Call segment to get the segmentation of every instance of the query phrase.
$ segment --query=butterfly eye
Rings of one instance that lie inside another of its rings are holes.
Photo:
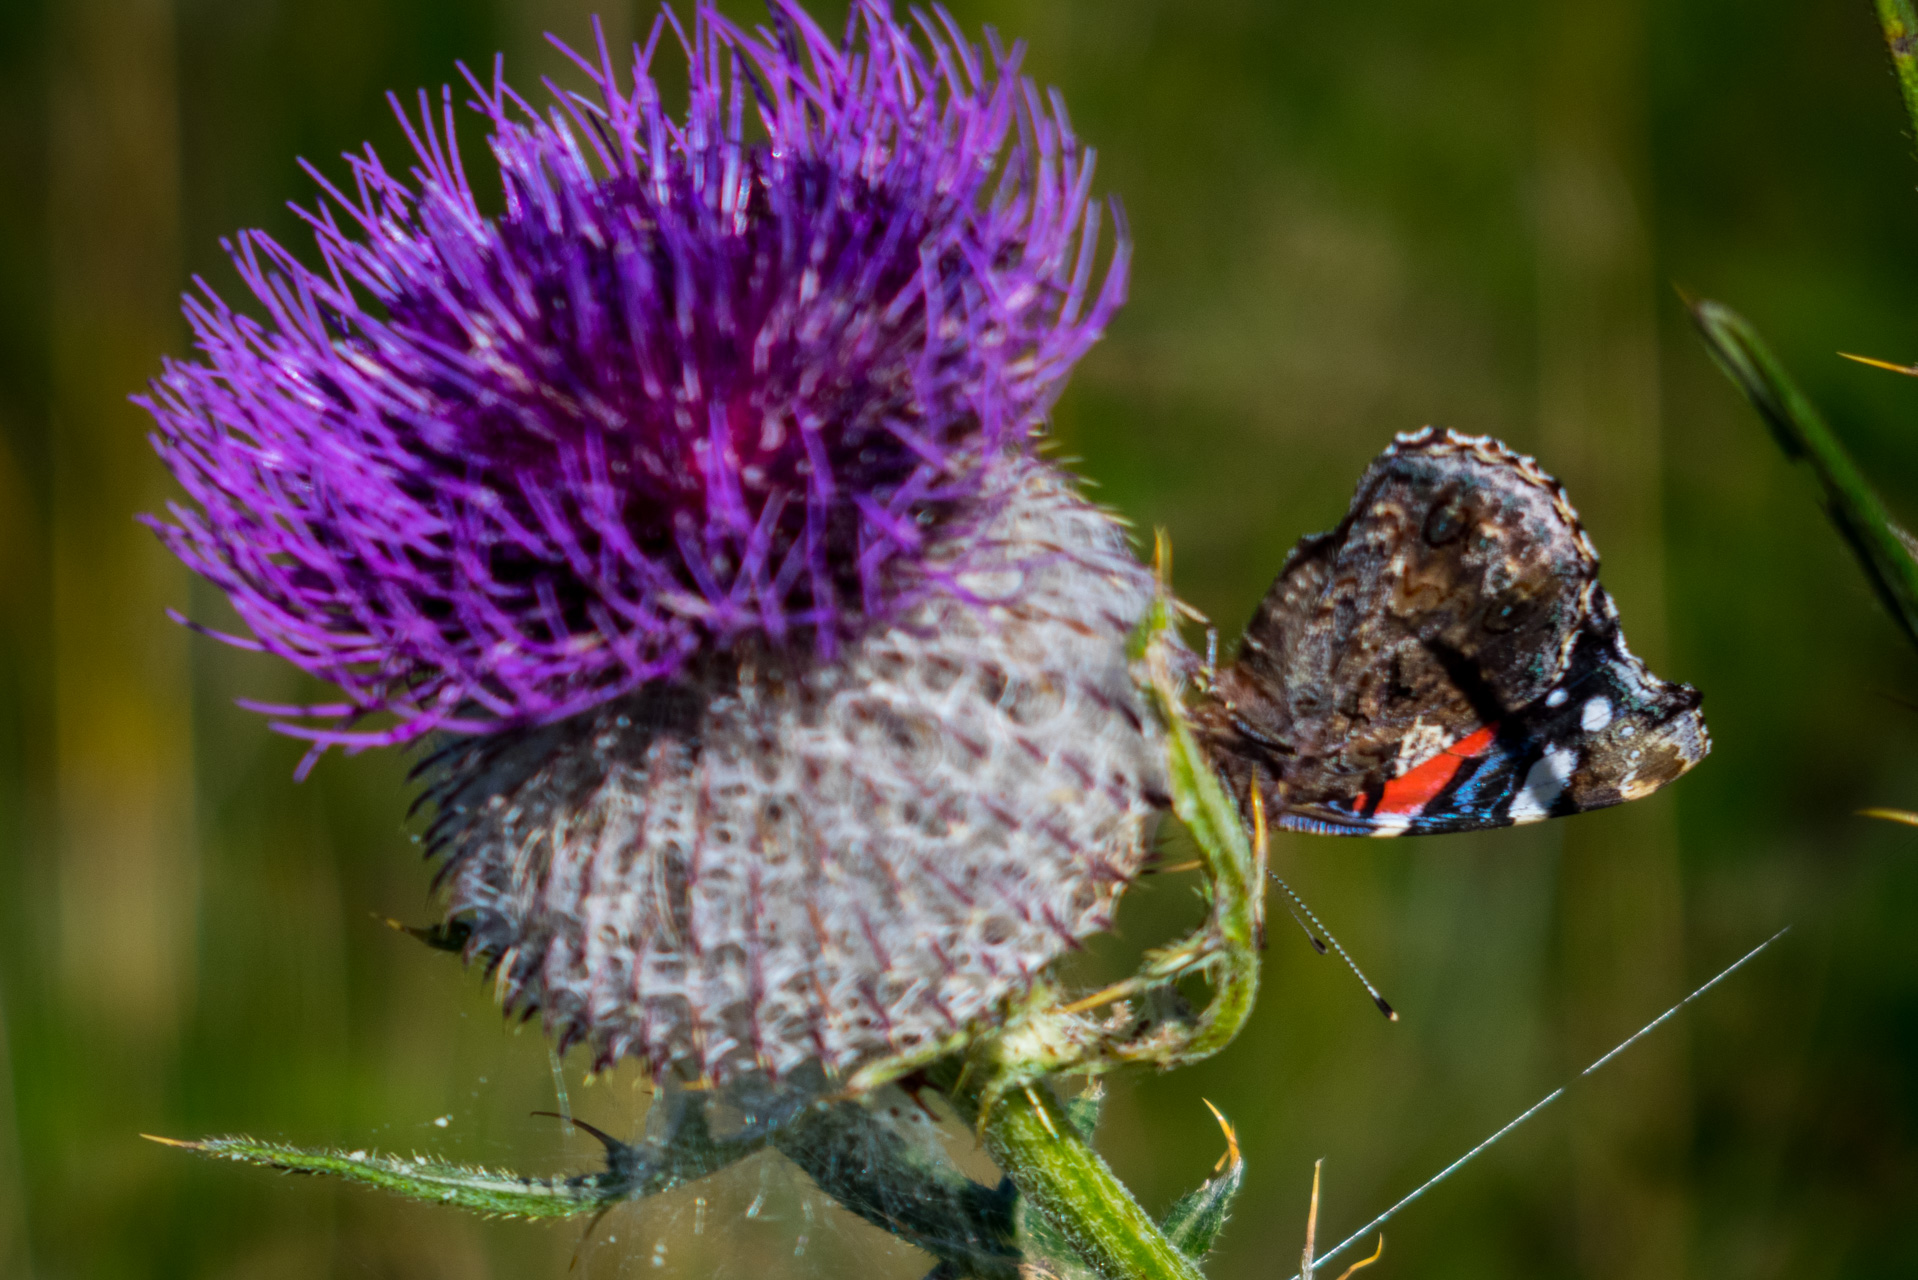
[[[1423,534],[1424,539],[1430,546],[1439,547],[1456,540],[1464,530],[1467,522],[1465,504],[1460,494],[1453,492],[1444,497],[1429,513],[1424,525]]]
[[[1482,624],[1485,630],[1497,634],[1503,634],[1514,630],[1525,623],[1536,612],[1537,602],[1528,596],[1514,592],[1506,595],[1495,601],[1487,608]]]

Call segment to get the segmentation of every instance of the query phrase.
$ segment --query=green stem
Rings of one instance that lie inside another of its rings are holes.
[[[927,1074],[952,1100],[961,1116],[978,1127],[987,1151],[1028,1202],[1103,1280],[1203,1280],[1200,1270],[1165,1235],[1073,1125],[1067,1111],[1044,1082],[1013,1090],[995,1103],[983,1120],[977,1113],[987,1092],[985,1079],[966,1076],[959,1064],[948,1060]]]
[[[1225,945],[1217,956],[1211,979],[1215,995],[1201,1018],[1202,1028],[1180,1052],[1178,1062],[1194,1062],[1218,1052],[1234,1039],[1250,1015],[1257,995],[1263,934],[1264,868],[1261,849],[1253,849],[1236,805],[1224,789],[1211,762],[1195,740],[1171,689],[1162,682],[1158,687],[1170,739],[1167,757],[1175,810],[1206,861],[1213,902],[1213,926]]]
[[[1875,6],[1898,79],[1907,114],[1914,130],[1914,138],[1918,138],[1918,16],[1909,0],[1875,0]]]

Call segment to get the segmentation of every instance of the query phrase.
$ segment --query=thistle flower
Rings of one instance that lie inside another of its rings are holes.
[[[317,270],[259,232],[241,235],[232,258],[268,320],[236,313],[203,284],[186,308],[204,363],[168,363],[150,398],[158,450],[194,502],[155,527],[174,553],[226,591],[259,646],[342,688],[349,701],[317,716],[395,715],[389,730],[281,724],[318,741],[366,745],[452,729],[549,722],[663,679],[749,636],[830,654],[869,625],[901,616],[925,577],[895,572],[955,517],[972,518],[997,469],[1024,450],[1069,367],[1099,334],[1124,289],[1124,243],[1093,290],[1099,207],[1087,200],[1091,166],[1056,99],[1046,111],[1010,53],[988,61],[940,16],[919,21],[922,43],[875,0],[857,4],[845,44],[831,41],[791,0],[775,0],[776,32],[745,32],[702,5],[687,49],[691,86],[685,120],[669,117],[650,73],[662,19],[623,89],[607,51],[583,68],[598,90],[540,115],[503,82],[469,78],[504,188],[504,213],[486,216],[460,162],[452,99],[401,118],[417,153],[409,182],[368,150],[347,158],[354,183],[302,214],[317,242]]]
[[[468,956],[498,967],[502,1000],[598,1054],[725,1079],[817,1062],[833,1072],[955,1043],[1109,915],[1143,856],[1143,826],[1164,798],[1159,732],[1129,676],[1124,644],[1155,590],[1118,528],[1035,450],[1051,399],[1122,299],[1126,243],[1102,257],[1089,154],[997,43],[983,53],[939,11],[901,23],[880,0],[859,0],[843,40],[829,39],[792,0],[772,0],[773,30],[745,31],[701,4],[689,35],[665,15],[623,79],[606,49],[580,65],[596,89],[539,114],[503,82],[468,77],[505,193],[502,212],[484,213],[455,146],[452,98],[402,117],[417,156],[403,180],[370,149],[348,159],[353,181],[307,212],[321,263],[312,269],[262,233],[242,234],[232,255],[266,320],[235,312],[203,285],[186,305],[203,360],[168,364],[149,398],[158,450],[192,499],[155,526],[169,548],[229,594],[256,645],[340,686],[344,703],[277,710],[283,731],[354,748],[445,734],[425,772],[439,816],[428,834]],[[650,68],[666,31],[686,49],[691,91],[683,120],[667,114]]]

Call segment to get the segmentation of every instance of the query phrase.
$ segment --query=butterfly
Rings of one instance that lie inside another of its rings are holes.
[[[1598,581],[1599,558],[1558,482],[1497,440],[1428,427],[1399,437],[1364,473],[1346,518],[1332,531],[1299,542],[1244,632],[1235,661],[1213,675],[1194,709],[1194,721],[1222,774],[1248,809],[1254,790],[1282,828],[1325,834],[1389,836],[1446,833],[1526,823],[1639,799],[1678,778],[1707,754],[1710,745],[1696,689],[1658,679],[1626,647],[1615,606]]]

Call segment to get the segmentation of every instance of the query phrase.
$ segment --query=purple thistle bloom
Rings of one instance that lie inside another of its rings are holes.
[[[158,449],[191,498],[155,527],[178,556],[228,592],[253,641],[346,691],[338,706],[274,709],[319,750],[450,734],[422,769],[448,924],[512,1011],[539,1015],[559,1043],[719,1082],[819,1065],[838,1076],[947,1051],[997,1018],[1079,939],[1108,925],[1165,798],[1162,736],[1129,668],[1126,642],[1159,590],[1117,524],[1035,449],[1051,400],[1124,294],[1126,243],[1102,258],[1089,155],[997,44],[982,54],[938,11],[900,23],[881,0],[857,0],[844,41],[829,39],[792,0],[772,0],[773,30],[748,33],[701,4],[690,34],[663,17],[622,85],[607,49],[581,67],[596,88],[540,115],[502,82],[468,77],[505,188],[502,212],[484,214],[460,162],[451,96],[400,115],[416,157],[404,180],[367,149],[305,218],[320,250],[317,270],[258,232],[241,236],[232,256],[266,316],[240,315],[204,286],[186,305],[204,360],[169,364],[149,397]],[[691,97],[683,121],[667,116],[649,68],[669,31],[687,51]]]
[[[317,270],[262,233],[243,233],[231,253],[265,320],[236,312],[202,283],[185,305],[203,361],[169,362],[144,403],[159,424],[154,444],[191,499],[154,526],[172,551],[229,594],[257,646],[341,687],[343,704],[275,709],[288,733],[357,746],[552,721],[687,672],[697,657],[750,642],[823,657],[964,577],[964,563],[928,563],[925,549],[970,520],[1027,453],[1066,374],[1122,301],[1127,261],[1123,234],[1099,277],[1099,206],[1088,198],[1092,156],[1072,136],[1062,105],[1018,75],[1019,49],[980,51],[938,10],[901,23],[880,0],[858,0],[844,40],[831,39],[791,0],[772,0],[774,30],[745,31],[702,4],[689,37],[668,14],[655,26],[624,89],[602,42],[597,63],[575,58],[597,89],[539,114],[502,81],[467,77],[505,188],[503,212],[484,214],[455,147],[452,95],[400,117],[416,154],[408,178],[390,172],[370,147],[347,158],[353,181],[302,212],[320,252]],[[667,30],[687,49],[691,95],[683,122],[667,115],[649,67]],[[385,730],[355,725],[381,711],[398,719]]]

